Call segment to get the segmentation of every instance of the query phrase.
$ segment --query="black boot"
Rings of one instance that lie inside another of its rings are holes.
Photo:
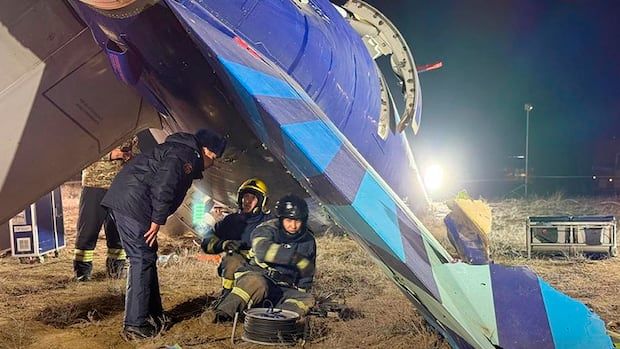
[[[234,319],[232,317],[226,313],[220,310],[214,309],[209,309],[203,313],[203,317],[206,321],[208,323],[213,323],[213,324],[230,322]]]
[[[215,312],[220,315],[227,315],[229,319],[233,318],[235,313],[242,311],[246,304],[242,298],[235,294],[229,293],[227,297],[220,302],[215,308]]]
[[[73,265],[75,277],[77,281],[82,282],[90,281],[92,277],[92,271],[93,267],[92,262],[87,262],[77,261],[73,260]]]
[[[123,338],[127,341],[134,340],[138,340],[152,338],[158,335],[159,333],[158,329],[154,326],[150,324],[140,326],[135,326],[125,325],[122,334]]]
[[[122,279],[126,278],[127,274],[127,264],[125,259],[121,260],[108,257],[106,260],[106,268],[108,277],[115,279]]]

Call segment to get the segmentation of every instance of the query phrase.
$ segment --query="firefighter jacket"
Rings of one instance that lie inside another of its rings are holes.
[[[285,284],[303,289],[309,289],[312,285],[314,274],[316,258],[316,242],[314,236],[304,225],[303,230],[294,235],[286,232],[278,219],[273,219],[258,226],[252,233],[252,253],[254,257],[252,263],[262,268],[265,274],[279,284]]]
[[[85,168],[82,172],[82,187],[88,187],[108,189],[115,177],[121,169],[125,162],[123,159],[111,159],[111,152],[105,155],[100,159]],[[125,152],[131,152],[133,157],[140,153],[137,137],[134,136],[117,147]]]
[[[241,250],[250,250],[251,246],[251,233],[258,225],[272,218],[270,216],[260,212],[256,214],[246,214],[238,212],[228,215],[216,224],[212,230],[208,232],[202,242],[201,246],[204,252],[210,254],[217,254],[223,252],[223,243],[228,240],[236,240],[241,241]]]
[[[204,167],[202,148],[195,137],[188,133],[176,133],[168,136],[165,142],[154,147],[150,152],[140,154],[125,166],[116,177],[102,202],[103,206],[113,209],[144,223],[153,222],[161,225],[165,224],[168,216],[175,212],[182,202],[193,180],[202,178]]]

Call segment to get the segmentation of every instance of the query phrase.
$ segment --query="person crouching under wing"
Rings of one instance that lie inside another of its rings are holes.
[[[233,287],[235,272],[250,260],[251,233],[261,223],[272,218],[267,207],[268,195],[268,188],[265,182],[257,178],[251,178],[242,183],[237,192],[237,203],[240,211],[228,215],[214,226],[206,235],[201,244],[202,250],[208,254],[218,254],[226,252],[218,268],[218,274],[222,279],[222,290],[220,296],[220,300],[230,293]]]
[[[252,253],[254,257],[249,265],[240,269],[235,275],[235,284],[230,294],[218,304],[212,314],[211,322],[222,322],[232,320],[236,312],[240,312],[248,306],[263,306],[264,301],[269,300],[268,304],[272,304],[277,308],[293,311],[302,317],[306,315],[315,304],[315,299],[309,291],[313,283],[316,255],[316,242],[312,232],[307,228],[308,214],[308,206],[304,200],[294,195],[286,195],[276,203],[275,208],[277,218],[263,223],[256,228],[252,234]]]

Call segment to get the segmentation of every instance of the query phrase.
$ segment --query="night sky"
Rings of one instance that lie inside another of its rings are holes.
[[[525,146],[525,112],[522,105],[527,102],[535,105],[530,117],[530,161],[531,175],[591,176],[592,172],[592,158],[599,141],[620,135],[620,1],[551,1],[531,0],[507,1],[477,0],[459,1],[437,0],[429,1],[392,0],[388,1],[369,1],[391,19],[408,40],[418,66],[440,60],[445,64],[442,69],[421,74],[423,101],[422,127],[415,143],[416,155],[421,168],[431,162],[440,162],[457,179],[466,183],[471,180],[500,178],[502,170],[507,166],[523,167],[523,160],[510,160],[510,156],[523,155]],[[561,190],[570,189],[571,181],[563,181]]]

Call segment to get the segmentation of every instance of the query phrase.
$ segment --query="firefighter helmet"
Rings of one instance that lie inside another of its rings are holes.
[[[290,194],[284,196],[276,203],[275,208],[277,217],[281,219],[284,218],[288,218],[300,220],[304,222],[307,222],[309,212],[307,204],[305,200],[295,195]]]
[[[252,178],[243,182],[238,189],[237,194],[237,199],[238,207],[242,209],[242,198],[245,193],[250,193],[256,196],[258,200],[258,204],[252,213],[257,213],[261,211],[266,214],[270,213],[267,207],[268,195],[268,188],[265,182],[258,178]]]

